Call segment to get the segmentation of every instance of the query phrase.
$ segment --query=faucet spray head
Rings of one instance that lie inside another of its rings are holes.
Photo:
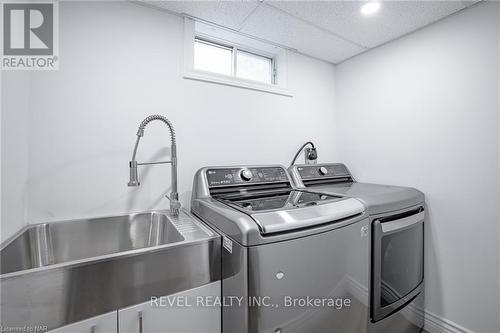
[[[130,181],[128,182],[128,186],[131,187],[136,187],[140,185],[140,183],[138,179],[137,162],[135,161],[131,161],[129,162],[130,174]]]

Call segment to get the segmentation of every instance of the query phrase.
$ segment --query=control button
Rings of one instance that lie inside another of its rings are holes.
[[[242,170],[240,174],[241,178],[246,181],[252,180],[251,179],[253,176],[250,170]]]
[[[320,175],[326,175],[328,172],[327,168],[325,167],[320,167],[319,170]]]

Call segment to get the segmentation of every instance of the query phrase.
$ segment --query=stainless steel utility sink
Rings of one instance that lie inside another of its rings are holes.
[[[1,265],[0,272],[3,274],[55,264],[95,257],[149,247],[179,242],[185,239],[168,218],[166,214],[153,212],[105,218],[87,219],[58,223],[48,223],[30,226],[20,234],[1,251]]]
[[[220,237],[183,209],[177,217],[170,216],[167,211],[150,212],[108,217],[39,224],[28,226],[2,245],[0,251],[1,327],[46,326],[52,329],[124,307],[146,301],[152,296],[161,296],[196,287],[220,279]]]

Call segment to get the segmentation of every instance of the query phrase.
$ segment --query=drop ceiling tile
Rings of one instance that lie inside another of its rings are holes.
[[[261,2],[256,0],[254,1],[143,1],[143,2],[155,7],[166,9],[178,13],[183,13],[233,29],[238,29],[243,22],[260,3]]]
[[[336,63],[348,58],[365,50],[364,48],[344,40],[304,22],[284,13],[278,9],[262,4],[248,18],[242,27],[241,32],[296,49],[300,52],[331,62]]]
[[[365,17],[359,12],[364,1],[278,1],[268,0],[267,4],[293,16],[355,43],[368,47],[373,47],[394,39],[445,17],[464,8],[464,3],[460,1],[384,1],[379,12],[373,16]]]

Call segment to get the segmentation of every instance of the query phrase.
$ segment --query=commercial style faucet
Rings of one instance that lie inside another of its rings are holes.
[[[145,118],[140,124],[137,133],[137,137],[133,152],[132,159],[129,163],[130,173],[130,180],[127,186],[139,186],[138,174],[137,167],[140,165],[171,164],[171,191],[170,196],[166,195],[170,202],[170,214],[173,216],[178,216],[181,205],[178,199],[177,184],[177,160],[175,131],[170,121],[162,115],[152,115]],[[140,139],[144,134],[144,130],[147,125],[154,120],[162,121],[169,128],[171,140],[171,160],[167,161],[140,163],[136,162],[136,155]]]

